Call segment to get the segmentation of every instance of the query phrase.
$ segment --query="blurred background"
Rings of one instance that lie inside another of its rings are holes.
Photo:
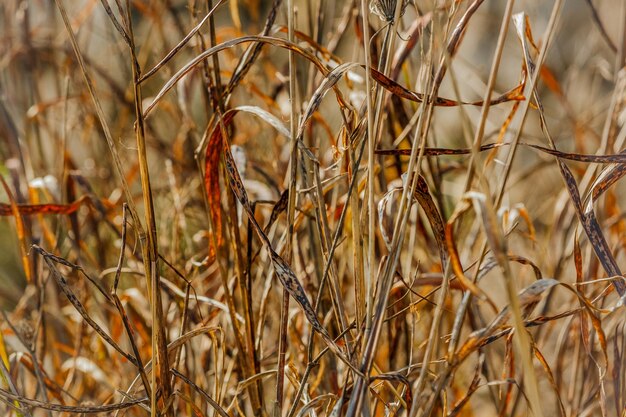
[[[75,396],[100,403],[130,379],[129,375],[104,376],[85,370],[87,387],[78,388],[67,360],[83,348],[102,369],[112,369],[100,341],[77,324],[81,321],[48,277],[45,263],[29,249],[33,243],[80,266],[109,289],[120,257],[123,191],[103,130],[55,0],[0,1],[0,172],[13,196],[0,192],[4,210],[0,219],[0,307],[15,317],[36,320],[36,311],[44,310],[68,338],[50,344],[59,351],[45,361],[47,370]],[[209,81],[215,62],[195,66],[166,93],[146,119],[146,136],[160,251],[207,301],[197,301],[188,320],[182,312],[186,284],[167,267],[163,275],[174,284],[167,292],[165,313],[171,339],[183,332],[179,325],[213,325],[227,329],[223,361],[237,356],[224,304],[227,298],[220,273],[236,294],[238,272],[249,274],[252,308],[262,337],[256,342],[261,370],[275,369],[281,290],[273,277],[267,255],[251,237],[240,208],[233,211],[223,176],[217,199],[227,242],[221,252],[211,258],[212,238],[203,153],[216,113]],[[626,51],[626,0],[571,0],[564,2],[538,85],[548,128],[559,151],[581,154],[618,154],[624,147],[624,74],[619,75]],[[143,74],[158,64],[207,14],[218,1],[174,0],[58,0],[64,5],[133,196],[143,220],[143,204],[134,127],[135,118],[133,78],[128,49],[103,7],[106,3],[120,22],[127,17],[119,12],[129,4],[138,62]],[[536,271],[524,264],[512,266],[520,290],[535,280],[535,271],[564,282],[607,278],[582,231],[554,157],[523,145],[515,155],[500,214],[515,209],[518,215],[507,239],[510,252],[531,260]],[[367,166],[353,167],[354,150],[345,126],[347,118],[356,124],[366,91],[363,69],[357,66],[336,84],[347,104],[342,108],[332,92],[326,95],[306,131],[305,142],[320,163],[320,180],[331,190],[324,198],[331,229],[336,228],[346,200],[347,178]],[[289,185],[289,139],[259,117],[239,114],[228,129],[244,182],[262,225],[270,219],[273,205]],[[416,41],[394,80],[410,91],[425,93],[431,63],[439,63],[451,32],[473,1],[410,0],[398,27],[394,55]],[[360,1],[294,0],[298,46],[328,71],[344,62],[364,62]],[[485,0],[473,15],[439,91],[439,97],[466,103],[482,101],[492,63],[506,1]],[[589,329],[573,319],[560,327],[550,324],[536,334],[557,376],[562,398],[574,397],[565,370],[583,357],[585,365],[573,372],[581,394],[566,415],[601,415],[598,407],[584,408],[601,394],[599,379],[587,384],[584,371],[597,372],[586,355],[601,357],[596,343],[575,344]],[[288,129],[290,118],[288,50],[266,44],[247,73],[233,89],[227,107],[254,106],[267,112]],[[395,285],[389,315],[399,314],[398,324],[387,322],[377,358],[383,372],[409,367],[415,352],[423,352],[434,308],[414,300]],[[265,31],[268,36],[285,39],[287,26],[286,3],[279,7],[275,21],[266,27],[274,2],[267,0],[230,0],[221,2],[213,17],[216,44]],[[441,279],[443,267],[426,217],[414,208],[399,269],[405,278]],[[462,197],[469,157],[448,155],[424,160],[423,171],[444,221],[449,220]],[[427,139],[429,148],[468,149],[480,117],[481,105],[436,107]],[[138,328],[140,350],[150,357],[150,319],[135,228],[131,225],[121,289]],[[299,182],[302,215],[293,266],[309,295],[316,294],[322,272],[313,211]],[[617,263],[626,267],[625,182],[617,180],[595,210]],[[144,111],[179,70],[210,46],[212,34],[207,23],[165,64],[142,84]],[[349,213],[337,255],[337,270],[350,316],[355,316],[355,277],[359,268],[353,250],[358,222],[365,231],[364,214],[353,222]],[[500,375],[504,381],[508,346],[493,344],[492,379],[472,400],[474,415],[523,415],[528,410],[518,405],[494,411]],[[526,81],[523,51],[515,26],[510,24],[493,96],[498,98]],[[419,104],[394,98],[382,113],[383,130],[377,148],[411,148],[413,135],[395,143]],[[519,100],[510,99],[491,107],[482,143],[508,142],[516,134]],[[513,9],[527,16],[529,35],[540,50],[554,2],[542,0],[518,0]],[[296,108],[302,113],[325,78],[310,62],[298,55]],[[294,381],[304,372],[306,341],[302,313],[292,301],[289,332]],[[70,280],[88,306],[123,339],[120,320],[74,269]],[[380,157],[376,189],[377,204],[407,170],[408,156]],[[83,196],[90,200],[70,214],[36,214],[24,216],[22,226],[14,220],[10,203],[68,205]],[[480,225],[474,216],[459,229],[461,256],[467,268],[480,257]],[[508,150],[504,146],[480,155],[480,174],[493,192],[499,182]],[[218,53],[221,89],[227,87],[251,43],[236,44]],[[237,374],[236,360],[217,366],[206,340],[193,359],[183,358],[191,369]],[[520,137],[522,142],[548,147],[536,106],[532,106]],[[481,288],[503,308],[507,304],[501,272],[485,272]],[[584,196],[600,170],[597,165],[567,161]],[[331,360],[316,377],[320,392],[339,392],[341,377],[324,371],[339,366]],[[580,306],[563,292],[541,305],[544,316]],[[370,13],[374,63],[381,51],[387,22]],[[449,334],[461,295],[458,286],[447,301],[443,342]],[[552,383],[541,373],[546,415],[559,413]],[[472,375],[474,364],[462,367],[450,397],[458,400]],[[230,390],[222,396],[235,404],[244,372],[225,384]],[[283,215],[269,235],[282,246],[287,227]],[[617,413],[623,387],[607,383],[609,400]],[[581,240],[585,268],[575,267],[575,236]],[[376,232],[376,262],[389,253],[382,237]],[[243,269],[239,257],[258,251],[262,254]],[[481,304],[471,314],[493,318],[493,312]],[[416,289],[421,297],[432,297],[433,283]],[[589,292],[595,301],[609,293],[598,286]],[[466,337],[483,323],[478,318],[462,332]],[[365,212],[365,185],[361,181],[357,191]],[[610,326],[619,336],[620,320],[611,315]],[[244,297],[235,296],[234,306],[243,314]],[[330,300],[324,299],[328,322],[332,322]],[[407,374],[413,384],[418,370],[408,369]],[[624,369],[607,365],[607,375]],[[274,381],[264,394],[273,399]],[[380,405],[375,415],[387,415]],[[36,294],[33,284],[46,290]]]

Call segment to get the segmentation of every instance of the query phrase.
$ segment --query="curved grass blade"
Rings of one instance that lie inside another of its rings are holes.
[[[125,402],[98,406],[71,406],[41,401],[20,396],[0,388],[0,396],[9,400],[16,400],[25,405],[32,408],[37,408],[64,413],[79,414],[97,414],[126,409],[143,403],[149,400],[146,398],[130,400]]]
[[[399,97],[415,102],[422,102],[424,99],[424,95],[407,89],[382,73],[370,67],[371,77],[382,87],[391,93]],[[523,87],[523,83],[507,92],[491,100],[489,104],[494,105],[510,101],[521,101],[526,98],[522,95]],[[449,107],[463,105],[482,106],[484,101],[464,102],[439,97],[434,97],[434,105],[437,106]]]
[[[507,257],[509,261],[511,261],[530,266],[533,270],[536,279],[539,280],[543,278],[543,274],[537,265],[530,260],[521,256],[515,255],[508,255]],[[477,275],[477,280],[481,279],[485,275],[498,265],[498,261],[494,258],[490,258],[484,262]]]
[[[422,208],[424,211],[432,229],[439,251],[442,268],[445,268],[447,260],[447,251],[445,231],[444,220],[439,210],[432,197],[427,183],[423,176],[419,175],[417,181],[417,185],[413,196]]]
[[[472,150],[468,148],[455,149],[449,148],[428,148],[428,147],[424,149],[424,156],[466,155],[471,154]],[[411,148],[407,149],[381,149],[375,150],[375,153],[379,155],[402,155],[409,156],[411,153]],[[482,152],[503,146],[506,144],[488,144],[480,147],[479,152]]]
[[[561,158],[557,157],[556,161],[579,220],[601,264],[609,276],[622,276],[621,271],[607,243],[593,210],[593,199],[590,200],[586,210],[584,210],[576,180],[570,170]],[[526,66],[532,75],[535,71],[536,66],[531,56],[531,48],[535,49],[528,18],[523,12],[514,16],[514,20],[517,34],[521,42]],[[554,142],[549,132],[541,101],[535,89],[533,89],[533,94],[539,113],[542,129],[554,151],[556,151]],[[621,280],[615,278],[612,282],[620,296],[626,295],[626,284]],[[614,182],[618,179],[619,175],[614,175]],[[602,187],[604,191],[610,184]],[[625,166],[621,164],[617,166]]]
[[[611,163],[626,164],[626,153],[602,155],[567,153],[545,147],[538,145],[520,142],[519,145],[525,146],[556,157],[562,159],[588,163]],[[471,153],[471,149],[467,148],[461,148],[457,149],[451,148],[425,148],[424,152],[424,156],[466,155]],[[411,149],[379,149],[374,152],[380,155],[410,155]],[[504,146],[508,146],[508,143],[494,143],[481,146],[478,152],[482,152]],[[617,172],[611,175],[612,182],[608,186],[620,178]],[[621,173],[622,177],[626,172],[626,168],[622,167]]]
[[[322,100],[326,94],[331,88],[334,89],[338,81],[349,71],[353,68],[361,65],[357,63],[345,63],[338,66],[325,76],[324,80],[316,90],[309,101],[307,107],[302,114],[296,137],[299,142],[303,135],[308,122],[320,105]]]
[[[33,245],[33,249],[41,255],[46,263],[52,275],[62,291],[74,307],[87,323],[111,346],[135,366],[139,366],[138,361],[131,355],[125,351],[89,316],[89,314],[69,286],[65,278],[55,266],[49,253],[44,250],[37,245]]]
[[[558,401],[559,409],[561,416],[565,417],[567,415],[565,409],[559,390],[559,388],[548,362],[544,356],[534,342],[531,342],[533,346],[533,350],[536,358],[540,362],[546,373],[549,382],[554,391]]]
[[[295,44],[283,39],[265,36],[243,36],[222,43],[206,50],[187,63],[169,79],[157,94],[153,100],[143,113],[144,118],[147,117],[154,108],[165,95],[168,92],[187,74],[191,72],[196,66],[215,54],[243,43],[248,43],[253,42],[257,43],[268,44],[285,49],[293,51],[309,61],[324,75],[330,72],[326,67],[315,55]],[[339,102],[346,103],[341,97],[340,92],[336,90]]]
[[[248,47],[237,64],[236,68],[227,86],[225,93],[226,95],[230,94],[233,90],[245,76],[259,56],[263,46],[261,42]],[[269,34],[271,29],[275,22],[278,10],[283,0],[273,0],[270,10],[263,29],[262,35],[265,36]],[[231,6],[235,4],[232,1]]]
[[[598,259],[609,276],[622,276],[621,271],[605,239],[600,226],[596,218],[591,205],[587,211],[584,211],[578,188],[576,181],[568,167],[562,161],[558,160],[558,165],[577,214]],[[616,279],[611,281],[621,297],[626,293],[626,285],[622,280]]]
[[[210,396],[201,388],[186,376],[181,373],[177,370],[171,367],[170,371],[171,373],[182,380],[202,396],[220,416],[225,417],[230,417],[222,407]]]
[[[605,191],[619,180],[626,175],[626,164],[621,164],[616,166],[608,167],[602,171],[598,177],[591,186],[591,190],[585,198],[588,202],[586,211],[589,211],[591,207]]]
[[[530,147],[540,151],[557,157],[557,158],[589,163],[617,163],[622,164],[626,163],[626,153],[613,154],[609,155],[595,155],[585,154],[567,153],[544,147],[543,146],[525,143],[519,143],[522,145]]]
[[[498,315],[484,328],[472,332],[464,343],[459,349],[455,355],[456,361],[461,361],[466,358],[477,349],[491,342],[504,335],[504,333],[498,333],[507,322],[511,314],[510,304],[499,311]],[[518,293],[520,306],[523,310],[523,318],[526,319],[541,299],[545,291],[557,285],[563,285],[554,279],[542,279],[534,282]]]
[[[63,214],[65,215],[75,213],[81,206],[85,204],[89,205],[91,202],[90,196],[84,195],[78,199],[68,204],[16,204],[17,212],[21,215],[55,214]],[[12,207],[10,204],[0,203],[0,216],[10,216],[14,215]]]

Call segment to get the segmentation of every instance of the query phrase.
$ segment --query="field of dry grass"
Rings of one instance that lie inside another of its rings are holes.
[[[626,69],[626,0],[343,0],[3,0],[0,4],[0,344],[0,411],[9,416],[416,416],[626,416],[626,222]]]

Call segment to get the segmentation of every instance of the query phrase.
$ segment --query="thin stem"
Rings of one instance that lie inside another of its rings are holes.
[[[288,264],[292,263],[294,249],[293,245],[295,224],[296,189],[298,156],[297,136],[298,120],[297,81],[297,74],[295,54],[290,48],[289,53],[289,88],[290,110],[290,161],[288,204],[287,208],[288,224],[287,239],[285,247],[285,259]],[[274,410],[274,417],[280,417],[282,413],[284,392],[284,370],[286,357],[288,314],[290,299],[287,289],[283,288],[282,296],[279,341],[278,366],[276,393],[276,404]],[[288,38],[290,42],[294,42],[295,11],[293,0],[288,0],[286,4],[288,20]]]

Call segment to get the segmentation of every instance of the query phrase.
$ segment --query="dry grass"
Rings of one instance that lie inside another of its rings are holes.
[[[30,1],[4,0],[0,5],[0,142],[3,201],[0,205],[0,302],[0,407],[6,415],[225,416],[626,416],[626,281],[621,271],[626,259],[626,221],[624,210],[626,75],[626,4],[622,1],[481,1],[306,0]]]

